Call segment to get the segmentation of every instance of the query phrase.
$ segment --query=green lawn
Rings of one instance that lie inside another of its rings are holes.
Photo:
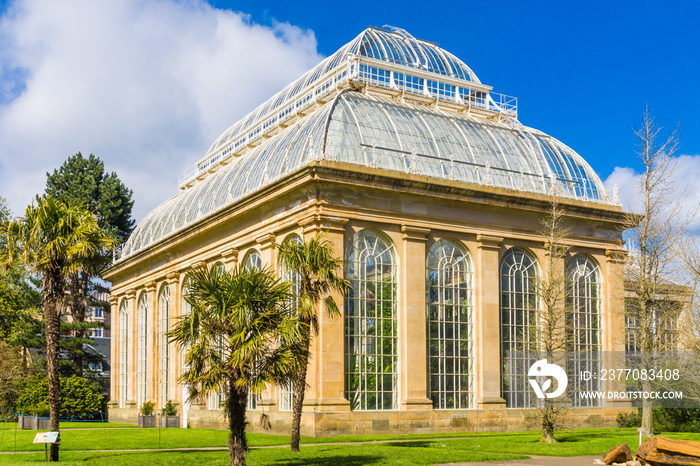
[[[328,437],[316,439],[303,437],[302,453],[293,454],[286,448],[253,448],[249,455],[249,465],[363,465],[384,464],[395,465],[410,464],[425,465],[438,463],[516,459],[533,455],[556,456],[601,455],[613,446],[626,442],[634,449],[637,444],[637,434],[634,428],[616,429],[584,429],[557,433],[558,444],[540,444],[538,432],[444,434]],[[64,423],[61,435],[61,463],[66,464],[111,464],[130,465],[227,464],[227,451],[81,452],[75,450],[94,450],[151,449],[226,447],[227,432],[204,429],[163,429],[159,431],[155,429],[139,429],[127,426],[110,425],[106,429],[91,423],[92,429],[81,423]],[[4,427],[0,432],[0,451],[15,452],[15,434],[17,451],[35,451],[35,453],[0,454],[0,464],[31,464],[44,461],[43,445],[32,445],[36,431],[20,431]],[[248,434],[250,447],[259,447],[288,444],[289,437],[262,434]],[[700,441],[700,434],[667,434],[668,437]],[[356,445],[331,445],[338,442],[352,442]]]

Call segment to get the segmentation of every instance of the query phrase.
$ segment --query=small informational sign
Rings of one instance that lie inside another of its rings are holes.
[[[59,432],[40,432],[42,433],[37,433],[35,437],[33,442],[34,444],[45,443],[45,444],[50,443],[58,443],[58,438]]]
[[[641,427],[637,428],[637,430],[639,434],[639,443],[640,447],[642,443],[642,437],[645,432],[646,434],[646,432],[645,428]]]

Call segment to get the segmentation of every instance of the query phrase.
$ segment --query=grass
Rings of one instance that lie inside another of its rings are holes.
[[[252,449],[248,458],[250,465],[312,465],[321,466],[386,464],[391,465],[417,464],[424,465],[439,463],[518,459],[533,455],[556,456],[600,455],[614,446],[626,442],[634,449],[638,438],[635,428],[565,430],[556,434],[559,444],[539,444],[539,432],[434,434],[363,436],[359,435],[318,438],[302,437],[302,443],[306,445],[299,454],[292,454],[287,447],[290,437],[262,434],[248,434],[248,441]],[[127,425],[80,423],[63,423],[61,435],[61,462],[65,464],[113,464],[126,465],[149,464],[149,466],[186,464],[227,465],[227,451],[114,451],[106,452],[77,450],[101,450],[152,449],[226,447],[227,431],[200,429],[139,429]],[[0,451],[15,452],[15,434],[17,451],[33,451],[33,453],[1,454],[0,461],[4,464],[32,464],[44,461],[44,446],[31,444],[37,431],[20,431],[3,426],[0,430]],[[700,434],[664,434],[669,437],[700,441]],[[261,448],[283,444],[283,448]],[[335,445],[342,442],[354,443],[347,445]]]

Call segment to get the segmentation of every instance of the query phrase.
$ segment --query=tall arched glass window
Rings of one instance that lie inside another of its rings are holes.
[[[539,267],[533,255],[524,249],[515,247],[507,251],[501,260],[500,271],[500,318],[501,340],[501,391],[507,407],[532,407],[531,390],[527,376],[529,367],[533,361],[528,353],[538,351],[538,302],[537,285],[539,278]]]
[[[138,405],[140,408],[147,399],[147,362],[148,352],[147,347],[148,325],[148,303],[147,294],[144,290],[140,295],[138,303]]]
[[[119,320],[120,339],[119,354],[119,407],[124,408],[128,399],[129,379],[129,359],[128,355],[129,351],[129,314],[128,299],[123,299],[120,307]]]
[[[169,377],[170,355],[167,333],[170,325],[170,293],[169,286],[166,282],[161,288],[158,300],[159,331],[159,407],[163,408],[169,399]]]
[[[345,304],[346,368],[346,394],[353,410],[376,410],[397,409],[397,334],[396,327],[397,287],[396,278],[397,274],[396,255],[392,242],[378,231],[362,230],[353,236],[346,250],[346,278],[350,281],[351,289],[347,292]]]
[[[249,270],[256,269],[262,269],[262,260],[260,255],[258,251],[254,249],[250,249],[246,254],[242,262],[241,261],[241,266],[245,269]]]
[[[280,268],[281,273],[280,273],[282,280],[290,282],[290,292],[294,295],[292,306],[296,307],[298,305],[299,295],[301,287],[301,278],[299,274],[283,267]],[[293,411],[293,387],[291,382],[288,382],[279,386],[279,407],[280,411]],[[283,242],[292,242],[300,245],[302,241],[300,236],[292,232]]]
[[[465,247],[453,240],[440,240],[433,245],[428,254],[426,268],[426,298],[428,329],[428,370],[429,396],[432,400],[434,409],[465,409],[472,408],[474,399],[473,370],[473,293],[471,260]]]
[[[601,292],[599,267],[591,258],[582,254],[576,254],[567,265],[566,334],[566,347],[569,354],[569,373],[579,374],[583,370],[593,374],[599,374],[601,367],[600,314]],[[569,385],[569,391],[573,396],[573,402],[575,406],[587,407],[600,405],[598,400],[578,398],[582,391],[598,391],[599,383],[597,379],[593,377],[587,382],[574,377]]]
[[[181,289],[181,312],[182,316],[191,314],[192,307],[186,300],[189,284],[189,278],[184,278]],[[189,370],[189,365],[185,361],[186,355],[189,350],[189,344],[181,349],[181,374]],[[183,384],[183,407],[189,410],[190,402],[187,401],[190,391],[187,385]]]
[[[226,388],[222,387],[219,391],[215,391],[211,392],[209,401],[210,409],[214,410],[216,409],[220,409],[222,403],[225,399],[226,394],[225,393]],[[219,357],[223,359],[225,351],[223,337],[218,337],[216,342],[217,346],[217,350]],[[212,274],[221,274],[225,272],[225,268],[222,262],[217,262],[211,267]]]

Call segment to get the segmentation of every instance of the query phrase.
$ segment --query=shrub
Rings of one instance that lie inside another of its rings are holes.
[[[694,408],[657,408],[653,410],[654,422],[654,428],[655,432],[700,432],[700,409]]]
[[[145,401],[140,409],[140,414],[146,416],[151,415],[154,413],[154,409],[155,405],[153,402],[149,401]]]
[[[94,387],[87,379],[76,376],[61,379],[61,391],[60,395],[61,405],[60,417],[73,417],[100,412],[103,401],[103,395],[96,393]],[[45,417],[49,416],[48,389],[48,383],[46,377],[41,375],[36,375],[19,384],[22,393],[17,400],[17,410],[21,413]]]
[[[635,412],[618,412],[616,419],[618,427],[641,427],[642,416],[639,410]]]
[[[168,400],[162,410],[162,414],[166,416],[176,416],[177,414],[177,403],[173,403],[172,400]]]

